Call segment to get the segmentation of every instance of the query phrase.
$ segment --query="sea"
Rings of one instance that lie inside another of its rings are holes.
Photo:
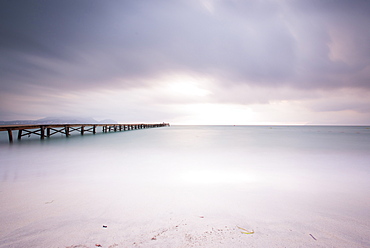
[[[78,133],[66,138],[60,134],[43,140],[32,136],[9,144],[6,132],[0,132],[0,247],[185,247],[370,247],[370,127],[364,126],[175,126],[116,132],[79,135]]]

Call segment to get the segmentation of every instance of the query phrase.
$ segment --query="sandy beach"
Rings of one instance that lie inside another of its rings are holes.
[[[3,171],[0,192],[1,206],[0,247],[172,247],[368,247],[370,243],[369,232],[369,204],[366,171],[343,169],[350,161],[358,165],[365,164],[368,158],[362,158],[355,154],[319,153],[296,152],[292,154],[282,150],[276,151],[264,146],[265,150],[255,150],[251,153],[239,148],[238,139],[231,149],[223,150],[225,142],[230,147],[227,135],[218,146],[218,132],[205,134],[203,130],[192,130],[192,137],[184,138],[183,130],[172,129],[154,130],[111,135],[49,141],[40,146],[35,143],[12,147],[2,154]],[[166,139],[154,148],[145,140],[148,140]],[[127,140],[121,145],[116,146],[123,136]],[[196,138],[198,142],[189,146],[191,138]],[[324,170],[323,165],[333,163],[337,170],[328,165]],[[95,141],[105,146],[90,146]],[[267,148],[270,156],[262,156]]]
[[[18,206],[2,204],[2,224],[1,232],[3,236],[1,247],[26,247],[30,244],[34,247],[180,247],[361,247],[361,238],[365,248],[368,241],[363,238],[367,236],[368,227],[366,222],[362,223],[354,219],[344,218],[334,213],[329,214],[330,210],[320,206],[321,214],[311,201],[297,192],[292,192],[288,197],[286,191],[253,189],[244,190],[237,186],[231,187],[216,187],[202,186],[193,188],[176,186],[169,188],[165,185],[125,185],[106,182],[95,182],[93,195],[89,195],[91,188],[84,183],[74,185],[75,190],[59,185],[49,185],[48,189],[35,188],[29,185],[18,195],[5,195],[6,187],[2,186],[1,198],[12,202],[17,198]],[[120,186],[120,196],[111,191]],[[248,234],[246,230],[255,233]]]

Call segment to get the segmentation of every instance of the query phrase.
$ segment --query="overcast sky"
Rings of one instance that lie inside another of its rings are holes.
[[[370,1],[366,0],[202,0],[121,0],[57,0],[0,0],[0,120],[35,119],[51,116],[73,116],[92,117],[98,120],[110,118],[122,123],[143,122],[168,122],[175,124],[370,124]]]

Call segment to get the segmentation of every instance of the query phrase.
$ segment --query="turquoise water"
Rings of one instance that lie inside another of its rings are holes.
[[[0,221],[3,225],[0,229],[0,247],[26,247],[37,242],[42,247],[67,247],[73,241],[61,239],[52,241],[49,237],[72,231],[68,225],[76,226],[76,222],[89,225],[102,219],[111,221],[136,223],[173,214],[187,218],[193,215],[206,215],[230,218],[229,222],[243,221],[267,231],[274,230],[274,225],[288,225],[289,229],[314,232],[323,246],[341,244],[341,247],[365,247],[370,245],[368,234],[370,230],[370,131],[369,127],[313,126],[173,126],[169,127],[111,133],[88,134],[83,136],[75,135],[69,138],[54,136],[49,139],[25,138],[21,141],[8,144],[6,131],[0,135]],[[299,239],[292,236],[296,243],[280,241],[289,248],[300,244]],[[75,238],[81,242],[86,236]],[[49,233],[48,228],[52,229],[57,233]],[[116,243],[125,242],[117,238]]]

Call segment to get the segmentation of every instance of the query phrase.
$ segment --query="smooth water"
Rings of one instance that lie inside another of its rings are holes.
[[[280,247],[314,246],[366,247],[370,245],[370,144],[370,129],[366,127],[285,126],[173,126],[160,128],[81,136],[75,135],[69,138],[55,136],[42,141],[32,138],[8,144],[6,132],[1,132],[0,140],[0,247],[78,247],[89,247],[98,241],[119,247],[135,243],[142,247],[152,247],[154,243],[144,235],[150,236],[152,230],[167,228],[188,222],[195,229],[201,227],[192,218],[204,218],[209,228],[213,225],[233,226],[242,225],[255,230],[254,238],[234,236],[240,233],[230,229],[229,239],[225,235],[221,247],[237,247],[241,245]],[[196,244],[206,246],[211,240],[221,236],[209,236],[208,240],[204,240],[188,229],[183,238],[171,233],[164,244],[172,237],[172,244],[164,247],[185,247]],[[109,235],[100,227],[109,222]],[[276,240],[276,244],[266,243],[270,239]],[[193,239],[188,238],[191,233]]]

